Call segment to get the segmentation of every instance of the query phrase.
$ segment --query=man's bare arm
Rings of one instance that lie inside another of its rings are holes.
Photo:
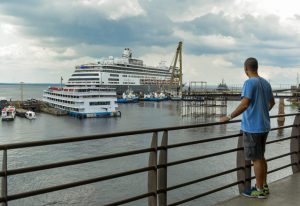
[[[271,100],[269,103],[269,111],[272,109],[275,104],[275,101],[273,96]]]
[[[231,118],[237,117],[238,116],[245,111],[248,107],[251,101],[252,100],[246,97],[244,97],[241,101],[241,102],[237,108],[232,112],[230,116],[231,116]],[[229,121],[230,119],[226,116],[224,117],[223,117],[219,120],[222,122]]]
[[[231,118],[237,117],[238,116],[244,112],[248,107],[250,103],[251,100],[249,98],[245,97],[241,100],[241,102],[237,108],[231,113]]]

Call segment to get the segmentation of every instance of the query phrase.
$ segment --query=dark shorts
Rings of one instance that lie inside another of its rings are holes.
[[[268,135],[268,132],[264,133],[250,133],[244,132],[243,135],[244,143],[244,147],[245,159],[248,160],[260,160],[264,159],[264,156],[266,144],[266,140]]]

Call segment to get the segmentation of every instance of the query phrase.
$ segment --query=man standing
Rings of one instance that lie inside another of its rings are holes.
[[[258,61],[254,58],[248,58],[244,64],[244,70],[249,79],[245,81],[241,96],[241,103],[231,114],[220,119],[221,122],[226,122],[243,113],[242,119],[241,130],[243,131],[245,159],[253,161],[254,167],[254,171],[256,178],[256,186],[247,191],[243,191],[243,195],[248,197],[265,198],[268,193],[269,195],[269,189],[267,183],[267,164],[264,156],[266,141],[270,127],[270,121],[269,112],[275,104],[271,86],[267,81],[258,75]]]

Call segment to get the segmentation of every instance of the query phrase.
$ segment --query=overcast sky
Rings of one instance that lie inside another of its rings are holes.
[[[241,84],[246,78],[243,72],[243,63],[246,58],[251,56],[257,58],[260,65],[259,70],[261,75],[275,84],[295,84],[297,73],[300,73],[300,1],[292,0],[143,0],[0,0],[0,82],[45,82],[56,83],[60,81],[60,75],[66,80],[72,73],[75,65],[94,62],[103,57],[111,56],[120,57],[125,46],[133,49],[134,56],[143,59],[146,65],[158,65],[159,61],[164,60],[170,65],[175,53],[178,42],[183,40],[183,62],[184,82],[195,81],[206,81],[210,84],[216,84],[224,80],[229,84]]]

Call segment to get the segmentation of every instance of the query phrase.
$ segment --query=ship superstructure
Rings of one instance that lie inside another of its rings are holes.
[[[167,87],[170,83],[172,72],[165,64],[165,62],[160,62],[157,67],[148,66],[144,65],[142,60],[133,58],[131,49],[125,47],[123,54],[121,58],[115,58],[111,56],[109,58],[103,59],[96,63],[84,64],[85,65],[76,66],[75,71],[72,75],[68,80],[66,84],[67,87],[82,87],[98,85],[107,86],[115,88],[118,94],[121,94],[127,90],[130,89],[137,93],[143,93],[157,91],[161,91],[168,88]]]

